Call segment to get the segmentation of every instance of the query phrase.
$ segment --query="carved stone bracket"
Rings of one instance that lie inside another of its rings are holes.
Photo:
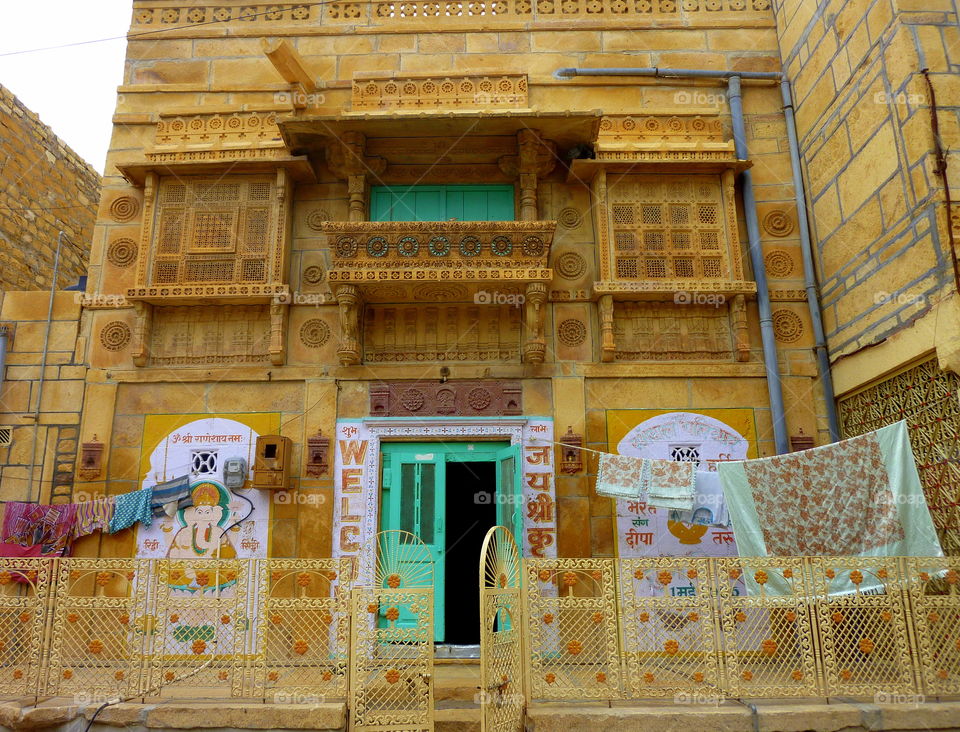
[[[750,345],[749,328],[747,320],[746,301],[744,294],[737,294],[732,300],[730,304],[730,312],[734,335],[736,360],[740,362],[744,362],[749,360],[750,352]]]
[[[616,348],[614,334],[614,303],[612,295],[602,295],[598,301],[600,317],[601,335],[601,361],[606,362],[610,362],[614,361]]]
[[[525,304],[525,340],[523,346],[523,360],[528,363],[543,363],[546,349],[545,330],[545,322],[547,287],[544,282],[532,282],[527,285]]]
[[[542,138],[538,130],[524,129],[517,132],[518,148],[518,155],[504,156],[497,163],[504,174],[512,178],[519,178],[520,188],[520,221],[538,220],[538,210],[537,193],[538,177],[549,174],[555,166],[557,160],[555,143]]]
[[[153,319],[153,307],[150,303],[142,301],[133,301],[133,305],[136,315],[136,320],[134,325],[132,341],[132,352],[134,364],[139,367],[146,367],[149,357],[151,335]]]
[[[271,365],[280,366],[285,363],[286,349],[286,328],[289,309],[289,305],[285,303],[273,302],[270,308],[270,344],[269,349]]]
[[[389,382],[372,385],[370,389],[370,415],[377,417],[420,416],[506,416],[522,414],[521,384],[515,381],[486,381],[473,380],[452,382]]]
[[[365,219],[367,175],[381,176],[386,168],[386,159],[379,157],[367,156],[365,151],[366,143],[365,134],[348,131],[327,147],[327,163],[333,173],[347,182],[349,198],[349,221],[361,221]]]
[[[340,285],[335,293],[338,304],[341,334],[341,343],[337,353],[339,361],[342,366],[358,365],[361,359],[360,336],[360,322],[361,300],[359,289],[354,285]]]

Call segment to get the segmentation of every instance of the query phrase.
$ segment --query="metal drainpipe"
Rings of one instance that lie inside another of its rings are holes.
[[[0,387],[5,380],[5,371],[9,332],[9,327],[5,324],[0,324]]]
[[[774,433],[775,447],[779,455],[790,451],[785,419],[785,412],[769,292],[761,243],[751,171],[747,169],[741,173],[744,208],[750,255],[757,287],[757,298],[760,320],[761,337]],[[749,159],[741,93],[741,80],[739,76],[730,76],[728,83],[728,96],[731,112],[736,155],[738,159],[745,160]]]
[[[835,442],[841,439],[829,357],[826,341],[815,274],[813,254],[807,216],[807,204],[802,177],[798,139],[790,83],[786,80],[781,80],[781,91],[787,130],[796,203],[796,209],[801,246],[804,274],[804,282],[815,341],[815,349],[824,394],[830,439]]]
[[[786,427],[782,388],[765,266],[761,246],[755,199],[750,169],[742,173],[742,187],[750,256],[758,291],[758,304],[764,361],[774,434],[775,448],[779,455],[790,451]],[[576,76],[648,76],[660,78],[715,78],[728,80],[728,95],[732,117],[736,155],[738,159],[747,160],[748,156],[741,92],[741,79],[782,80],[781,72],[744,72],[684,69],[662,69],[658,67],[640,67],[636,68],[561,68],[554,72],[554,77],[560,79]]]
[[[48,313],[40,369],[36,407],[34,413],[34,424],[32,454],[29,475],[27,500],[33,500],[32,488],[33,484],[33,477],[36,465],[37,441],[38,436],[42,397],[45,379],[45,374],[52,321],[55,295],[59,271],[60,254],[65,232],[60,230],[55,255],[53,274],[48,304]]]

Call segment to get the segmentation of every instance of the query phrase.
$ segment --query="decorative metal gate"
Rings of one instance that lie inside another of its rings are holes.
[[[355,731],[432,732],[434,720],[433,680],[433,559],[427,546],[415,535],[402,531],[381,531],[362,557],[357,583],[353,590],[352,611],[350,701],[351,729]]]
[[[480,698],[483,732],[518,732],[522,730],[525,710],[524,656],[521,582],[522,572],[518,547],[510,531],[501,525],[489,529],[482,546],[479,573],[480,588],[481,648],[481,693]]]

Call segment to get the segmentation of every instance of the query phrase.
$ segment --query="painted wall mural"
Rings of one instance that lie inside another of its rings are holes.
[[[477,418],[422,420],[411,421],[405,418],[367,420],[345,420],[337,422],[334,470],[335,499],[334,508],[334,557],[358,556],[378,530],[380,491],[380,441],[394,439],[445,439],[466,440],[498,437],[521,445],[523,518],[522,549],[524,556],[556,557],[556,502],[554,478],[553,420],[518,418],[491,419]]]
[[[268,556],[271,496],[268,492],[250,489],[227,490],[222,481],[223,465],[227,459],[242,458],[247,462],[248,479],[252,477],[252,466],[257,436],[279,431],[279,414],[273,413],[214,415],[146,415],[145,420],[143,450],[141,457],[141,488],[189,474],[192,505],[156,519],[150,527],[140,526],[137,531],[137,556],[144,558],[198,559],[215,557],[226,558],[262,558]],[[185,582],[184,589],[188,589],[191,583]]]
[[[753,409],[722,409],[697,411],[635,410],[608,410],[607,415],[608,449],[617,454],[657,459],[694,461],[698,463],[698,470],[711,473],[709,477],[698,480],[698,492],[693,516],[650,506],[643,500],[617,500],[615,514],[618,557],[668,556],[712,557],[735,556],[737,552],[732,529],[727,523],[721,488],[715,475],[717,462],[756,457],[756,430]]]

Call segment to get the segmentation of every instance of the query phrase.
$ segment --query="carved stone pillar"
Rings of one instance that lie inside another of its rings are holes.
[[[537,189],[539,177],[549,174],[554,168],[556,161],[556,146],[552,141],[544,140],[538,130],[524,129],[517,132],[518,155],[504,156],[497,162],[501,170],[507,176],[519,178],[519,219],[523,221],[539,220]]]
[[[152,331],[153,309],[151,304],[140,301],[134,301],[133,305],[136,315],[132,337],[132,351],[134,364],[139,367],[146,367],[149,357],[151,335]]]
[[[358,288],[353,285],[342,285],[337,289],[336,298],[338,303],[341,333],[341,343],[337,353],[339,361],[342,366],[358,365],[361,361],[360,344],[360,320],[361,300]]]
[[[276,366],[282,366],[285,362],[285,342],[286,326],[289,307],[288,303],[283,303],[273,302],[270,308],[270,340],[269,351],[271,363]]]
[[[542,282],[532,282],[527,285],[525,304],[525,341],[523,345],[523,360],[528,363],[543,363],[546,349],[545,332],[546,297],[547,291],[546,284]]]
[[[734,336],[736,360],[740,362],[745,362],[749,360],[750,354],[750,346],[749,329],[747,319],[746,302],[744,294],[737,294],[730,303],[730,314]]]
[[[614,319],[614,304],[612,295],[604,295],[599,298],[599,308],[601,332],[601,362],[613,362],[615,358]]]
[[[327,162],[332,172],[347,183],[349,199],[348,209],[350,221],[366,221],[367,175],[380,176],[386,168],[386,162],[383,158],[367,156],[365,152],[365,137],[361,132],[348,131],[327,148]]]

